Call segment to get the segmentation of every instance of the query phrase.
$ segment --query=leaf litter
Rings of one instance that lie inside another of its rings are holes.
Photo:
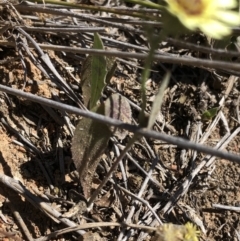
[[[83,128],[88,129],[90,121],[79,120],[78,116],[59,111],[51,108],[47,109],[26,99],[14,97],[1,92],[1,154],[2,158],[1,173],[20,181],[24,187],[38,198],[47,204],[42,208],[30,205],[28,198],[17,195],[17,191],[11,191],[1,182],[1,231],[3,236],[15,235],[25,240],[29,237],[33,240],[47,240],[52,232],[51,240],[60,240],[54,232],[71,225],[66,220],[72,221],[72,225],[95,223],[95,228],[81,230],[82,232],[69,232],[60,236],[66,240],[75,240],[81,234],[86,241],[86,236],[103,240],[150,240],[154,233],[145,231],[141,226],[150,226],[157,227],[161,224],[156,219],[156,213],[162,223],[184,224],[190,221],[196,225],[201,232],[201,238],[209,240],[236,240],[240,230],[238,213],[229,209],[215,208],[214,203],[239,208],[239,165],[224,159],[216,158],[151,138],[142,138],[137,141],[102,190],[94,207],[84,211],[74,212],[73,217],[64,215],[80,202],[88,198],[89,188],[96,189],[106,175],[112,164],[127,144],[133,133],[127,132],[126,137],[112,140],[99,151],[104,152],[94,170],[93,181],[86,187],[80,185],[75,177],[75,169],[79,167],[73,165],[71,153],[72,133],[78,127],[77,123],[83,123]],[[212,69],[166,64],[154,61],[152,65],[152,71],[146,87],[147,111],[150,112],[152,104],[160,86],[166,69],[171,71],[171,81],[164,94],[163,104],[153,129],[173,136],[178,136],[213,147],[218,146],[232,153],[239,153],[239,97],[240,81],[230,70],[223,73]],[[38,55],[36,48],[30,48],[26,45],[26,35],[9,31],[14,28],[2,22],[7,27],[1,37],[1,61],[0,72],[2,84],[47,98],[55,98],[53,92],[57,95],[59,102],[78,107],[85,94],[81,85],[81,68],[86,55],[61,51],[45,50],[59,75],[66,81],[61,88],[54,73],[49,71]],[[20,6],[15,6],[27,27],[26,32],[32,36],[37,44],[48,43],[56,45],[90,48],[94,37],[91,28],[98,28],[104,44],[108,49],[132,52],[145,52],[147,47],[145,37],[141,31],[141,24],[134,27],[129,23],[118,28],[105,24],[106,32],[102,32],[101,15],[85,12],[93,22],[83,19],[71,19],[67,17],[56,19],[57,15],[29,13],[22,11]],[[138,123],[139,108],[141,103],[141,72],[142,60],[127,59],[131,66],[118,58],[114,77],[107,81],[107,85],[122,95],[123,100],[130,100],[138,106],[131,105],[132,112],[131,123]],[[211,58],[207,54],[168,43],[162,43],[157,50],[173,57],[177,54],[205,58]],[[204,36],[195,35],[182,37],[183,42],[206,44]],[[3,7],[2,17],[6,22],[10,13],[15,23],[20,22],[12,7]],[[204,113],[220,106],[215,116],[203,121],[201,117]],[[82,25],[90,30],[82,33],[62,30],[76,26],[80,29]],[[101,132],[106,133],[109,129],[98,124],[94,131],[102,138]],[[108,100],[114,95],[108,89],[104,89],[102,98]],[[49,74],[38,70],[35,58]],[[139,224],[140,228],[127,229],[127,224]],[[86,134],[81,136],[86,146],[90,143]],[[55,211],[47,215],[44,211],[48,206]],[[32,21],[30,26],[37,29],[37,33],[30,30],[28,21]],[[120,7],[117,2],[108,2],[113,7]],[[117,22],[122,18],[107,14]],[[107,227],[99,227],[102,222],[109,222]],[[53,27],[61,27],[57,35]],[[42,26],[47,26],[49,30],[40,31]],[[113,222],[123,225],[120,227],[109,224]],[[16,43],[21,43],[17,49],[12,48]],[[20,222],[19,214],[27,228]],[[58,143],[61,138],[62,146]]]

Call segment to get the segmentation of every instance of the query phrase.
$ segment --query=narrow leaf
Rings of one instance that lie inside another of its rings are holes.
[[[154,30],[152,27],[146,26],[145,29],[146,35],[148,39],[150,45],[150,49],[148,54],[145,60],[144,68],[141,77],[141,98],[142,102],[141,105],[141,109],[142,109],[139,115],[139,125],[142,127],[146,127],[146,118],[145,114],[147,101],[146,92],[146,82],[149,77],[151,64],[152,63],[156,48],[157,50],[158,48],[158,44],[161,42],[162,38],[161,32],[159,35],[155,35]]]
[[[92,66],[92,60],[96,57],[89,55],[83,62],[81,72],[81,83],[80,83],[82,91],[83,100],[85,105],[89,108],[89,103],[91,98],[92,92],[91,83],[93,82],[92,77],[93,79],[91,64]],[[116,58],[110,57],[106,57],[106,63],[107,73],[103,88],[104,88],[106,84],[109,84],[111,79],[114,74],[115,70],[117,66],[115,59]],[[101,91],[99,92],[102,93],[102,87],[99,87]]]
[[[91,186],[93,178],[95,174],[95,171],[103,153],[107,147],[109,139],[111,135],[111,131],[109,129],[107,125],[103,124],[87,118],[83,118],[78,124],[75,131],[74,136],[72,140],[72,157],[77,170],[79,172],[80,182],[82,186],[85,198],[89,198],[91,191]],[[99,106],[95,111],[100,114],[103,114],[104,111],[103,106]]]
[[[163,80],[158,92],[155,98],[153,103],[152,108],[149,119],[147,128],[150,129],[151,129],[154,124],[154,123],[161,108],[161,104],[162,106],[164,92],[166,88],[168,85],[170,78],[171,75],[170,72],[167,72]]]
[[[107,73],[107,67],[106,58],[103,56],[94,56],[92,57],[91,66],[91,95],[89,108],[90,110],[94,107],[95,107],[102,94],[102,92],[105,86],[105,82]],[[93,48],[96,49],[104,49],[104,47],[102,41],[100,37],[96,32],[94,35],[94,41]]]
[[[72,143],[72,157],[75,165],[79,173],[80,181],[85,197],[88,198],[91,193],[91,185],[96,169],[101,157],[101,154],[105,151],[110,137],[112,133],[107,125],[85,118],[84,118],[77,124]],[[81,75],[81,85],[84,102],[91,111],[104,115],[104,104],[100,105],[96,105],[101,96],[107,80],[109,82],[115,70],[116,66],[115,58],[107,58],[103,56],[88,56],[83,63]],[[103,49],[104,47],[102,42],[98,34],[95,34],[93,48],[96,49]]]
[[[126,98],[122,96],[117,93],[113,93],[104,103],[104,114],[109,117],[120,120],[123,122],[127,123],[131,123],[132,115],[132,113],[130,105]],[[116,130],[116,128],[112,127],[111,126],[111,131],[115,133],[113,134],[116,136],[121,140],[125,138],[128,133],[128,131],[121,129]]]
[[[106,79],[106,84],[110,84],[110,81],[113,76],[117,66],[115,57],[108,56],[110,57],[106,57],[107,72]]]
[[[92,79],[91,68],[92,56],[88,56],[83,62],[81,70],[81,80],[80,84],[82,92],[82,95],[85,106],[89,108],[89,104],[91,96],[91,77]]]

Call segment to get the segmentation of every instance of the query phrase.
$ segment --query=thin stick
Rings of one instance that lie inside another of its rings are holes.
[[[190,43],[189,42],[185,42],[180,40],[171,38],[167,38],[168,43],[174,44],[174,46],[179,46],[184,48],[193,50],[209,54],[213,54],[218,55],[222,57],[239,57],[239,52],[235,51],[228,51],[224,49],[216,49],[199,45]]]
[[[36,196],[32,193],[26,188],[25,188],[21,182],[3,174],[0,174],[0,182],[9,188],[20,194],[26,198],[31,204],[42,211],[51,218],[58,220],[67,226],[74,227],[77,225],[73,222],[66,218],[62,217],[62,214],[60,213],[48,204],[38,197]],[[76,231],[81,235],[82,235],[86,232],[82,231]]]
[[[102,188],[107,182],[111,176],[114,171],[115,171],[118,166],[119,163],[130,149],[131,149],[132,145],[135,143],[138,138],[137,135],[134,135],[122,152],[120,154],[116,160],[111,167],[106,176],[99,186],[98,187],[94,192],[88,202],[88,206],[92,206],[91,205],[97,197],[100,192]]]
[[[125,129],[131,132],[133,132],[145,137],[152,138],[166,142],[177,146],[183,148],[196,150],[196,151],[205,153],[210,155],[219,157],[236,163],[240,164],[240,156],[238,155],[229,153],[225,151],[221,151],[213,148],[208,147],[204,145],[197,144],[179,137],[170,136],[163,133],[161,133],[136,126],[124,123],[118,120],[94,113],[94,112],[84,110],[68,105],[61,103],[48,99],[15,89],[2,85],[0,85],[0,90],[13,95],[25,98],[34,102],[52,107],[61,110],[80,115],[84,117],[90,118],[99,122],[111,125],[121,129]]]
[[[203,68],[213,68],[227,70],[240,71],[240,65],[237,63],[228,62],[222,61],[215,61],[204,59],[200,59],[187,57],[171,56],[165,56],[157,54],[156,53],[153,57],[154,60],[158,60],[162,62],[162,63],[179,64]],[[128,58],[145,59],[148,55],[148,53],[144,54],[145,53],[134,53],[118,51],[109,51],[93,49],[79,48],[63,46],[51,45],[42,44],[38,44],[39,47],[46,50],[63,51],[73,53],[75,53],[97,55],[113,56],[123,58]],[[15,46],[15,42],[4,41],[0,41],[0,45],[11,46]]]
[[[123,223],[105,222],[99,222],[95,223],[88,223],[80,225],[74,226],[76,227],[71,227],[60,230],[53,232],[46,236],[34,240],[37,241],[46,241],[59,236],[60,235],[75,231],[83,229],[95,228],[102,227],[108,227],[112,226],[119,227],[123,227],[121,226],[132,228],[150,231],[150,232],[155,231],[156,231],[156,228],[147,226],[132,224]]]
[[[161,220],[160,219],[156,213],[150,205],[148,201],[145,200],[139,196],[136,195],[132,193],[128,190],[118,185],[119,190],[120,189],[128,195],[132,197],[132,198],[137,200],[142,203],[146,206],[147,206],[150,211],[151,211],[153,215],[160,224],[162,224]]]
[[[143,12],[142,14],[137,8],[135,11],[128,11],[127,9],[121,8],[113,8],[101,6],[97,6],[85,4],[76,3],[59,1],[53,0],[45,0],[46,3],[57,5],[54,7],[58,8],[61,7],[74,9],[72,8],[84,10],[82,9],[93,11],[105,12],[112,13],[119,15],[130,16],[140,18],[159,19],[155,16],[151,14],[147,15]],[[42,0],[29,0],[29,2],[35,2],[33,3],[39,2],[37,3],[42,3]]]
[[[83,19],[87,21],[91,21],[99,23],[103,25],[105,25],[121,29],[123,30],[141,34],[143,34],[143,31],[141,30],[135,29],[134,27],[126,26],[122,24],[114,23],[110,21],[103,20],[96,17],[91,16],[87,15],[87,16],[81,13],[81,14],[71,12],[65,9],[64,10],[60,9],[54,9],[39,7],[36,5],[30,5],[22,4],[24,5],[18,4],[20,5],[15,5],[15,8],[20,11],[28,11],[44,13],[50,14],[54,14],[59,16],[63,16],[72,17]]]
[[[208,155],[206,156],[205,156],[200,164],[194,168],[187,178],[180,186],[175,192],[168,202],[161,211],[165,214],[167,212],[169,213],[173,207],[173,206],[177,201],[181,197],[187,192],[193,179],[194,179],[203,167],[207,164],[213,162],[210,160],[214,160],[216,158],[209,155]],[[226,147],[233,138],[234,137],[240,132],[240,128],[239,126],[231,135],[230,137],[228,133],[227,132],[226,137],[227,139],[224,138],[224,143],[219,142],[215,147],[216,148],[222,149]]]
[[[228,210],[233,211],[240,212],[240,207],[229,206],[220,204],[212,204],[212,207],[220,209]]]
[[[17,211],[16,210],[12,203],[9,201],[8,200],[7,204],[10,208],[17,221],[21,227],[23,232],[25,235],[28,241],[32,241],[34,240],[31,235],[28,228],[24,222],[19,212]]]

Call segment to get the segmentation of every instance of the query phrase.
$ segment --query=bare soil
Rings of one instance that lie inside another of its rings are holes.
[[[175,195],[194,168],[203,162],[207,154],[184,150],[174,145],[151,139],[139,139],[128,153],[146,172],[152,169],[151,177],[156,183],[149,181],[140,197],[153,207],[163,223],[184,224],[189,221],[193,222],[201,232],[199,239],[211,241],[238,241],[240,234],[240,225],[239,212],[213,207],[217,204],[240,208],[240,165],[224,159],[216,158],[211,165],[203,167],[192,180],[189,189],[175,200]],[[62,214],[67,213],[71,207],[83,200],[77,193],[83,194],[80,186],[74,174],[75,168],[71,158],[71,144],[72,136],[61,112],[54,109],[52,115],[39,104],[1,92],[0,97],[0,173],[19,180],[25,188],[46,202]],[[150,111],[152,103],[161,83],[166,68],[172,71],[171,81],[164,95],[164,102],[153,130],[201,143],[201,138],[209,129],[215,118],[203,121],[200,116],[207,110],[219,106],[219,102],[225,94],[233,75],[225,74],[208,69],[166,64],[155,61],[152,65],[152,73],[146,85],[147,93],[147,111]],[[28,240],[20,222],[24,222],[33,241],[67,226],[56,222],[21,196],[0,183],[0,230],[1,240]],[[57,95],[60,102],[75,106],[74,102],[36,67],[26,52],[21,53],[13,47],[1,45],[0,60],[10,60],[0,64],[0,84],[46,98],[54,99],[53,92]],[[132,207],[134,198],[120,190],[109,181],[95,202],[92,210],[69,218],[77,224],[96,222],[113,222],[122,223],[127,217]],[[118,61],[118,68],[109,86],[139,106],[141,105],[140,80],[142,61],[127,59],[132,65]],[[57,71],[73,89],[76,95],[81,99],[81,90],[79,86],[81,65],[85,55],[58,52],[44,50],[49,56]],[[127,178],[127,184],[120,168],[114,173],[113,181],[137,195],[146,176],[127,156],[122,162]],[[240,81],[236,76],[230,91],[227,95],[222,110],[231,134],[239,128],[239,101]],[[50,240],[117,240],[122,230],[124,238],[130,230],[112,226],[87,230],[83,237],[79,237],[75,232],[60,235]],[[69,46],[73,46],[74,41],[79,38],[79,34],[29,33],[36,41]],[[111,141],[96,172],[92,187],[94,190],[103,179],[117,155]],[[135,205],[134,213],[128,222],[148,226],[155,222],[155,226],[159,225],[147,207],[141,202]],[[131,34],[125,31],[109,27],[110,34],[102,34],[124,42],[142,46],[146,40],[144,36]],[[212,129],[204,144],[214,148],[223,138],[227,132],[222,119]],[[238,154],[240,150],[240,135],[237,133],[223,150]],[[185,55],[190,52],[193,56],[197,53],[190,50],[163,45],[158,48],[168,53]],[[139,234],[144,235],[139,229],[135,229],[127,240],[149,240],[154,234],[148,233],[141,239]],[[117,143],[118,148],[125,147],[133,133],[129,133],[121,143]],[[72,114],[67,114],[72,125],[76,126],[80,118]],[[138,121],[139,111],[133,107],[133,123]],[[89,48],[92,38],[83,34],[83,39]],[[13,42],[15,33],[7,33]],[[104,93],[108,97],[112,92],[106,89]],[[172,200],[171,208],[166,208],[166,204]],[[31,48],[32,55],[37,56],[36,50]],[[126,50],[113,45],[112,49]],[[52,16],[45,15],[46,23]],[[38,23],[45,22],[38,16]],[[198,35],[191,41],[196,43]],[[102,25],[89,23],[96,27]],[[200,133],[198,140],[195,134]],[[127,51],[135,51],[130,47]],[[186,134],[187,127],[191,130]],[[7,38],[2,35],[2,40]],[[24,68],[21,57],[25,64]]]

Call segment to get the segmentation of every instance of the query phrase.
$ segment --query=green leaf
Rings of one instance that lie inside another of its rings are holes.
[[[110,81],[114,74],[117,66],[115,57],[106,57],[107,72],[106,79],[106,84],[110,84]]]
[[[167,72],[163,79],[161,86],[156,96],[155,97],[152,107],[152,108],[149,119],[147,128],[151,129],[154,124],[154,123],[161,108],[161,104],[162,106],[164,92],[168,85],[170,78],[171,75],[170,72]]]
[[[117,65],[114,57],[106,57],[106,66],[107,72],[105,80],[103,79],[98,80],[93,76],[92,71],[92,62],[95,57],[93,56],[88,56],[83,62],[82,66],[81,75],[81,83],[80,83],[82,91],[83,100],[85,105],[89,108],[90,108],[90,100],[92,95],[96,94],[96,97],[93,98],[97,101],[101,96],[102,92],[106,85],[107,84],[109,84],[111,79],[114,74]],[[95,86],[94,82],[93,84],[91,83],[95,81],[100,81],[100,82],[95,84],[97,84],[98,93],[95,92],[97,91],[92,91],[92,86]],[[94,103],[92,103],[92,110]],[[94,92],[93,94],[91,93]]]
[[[105,86],[105,82],[107,73],[107,68],[106,57],[104,56],[94,56],[92,57],[91,66],[91,95],[89,108],[90,110],[94,107],[95,107],[102,94],[102,92]],[[104,49],[104,47],[102,41],[100,37],[96,32],[94,35],[94,39],[93,48],[96,49]]]
[[[215,107],[213,108],[212,108],[204,112],[201,117],[203,121],[207,121],[213,119],[211,118],[215,117],[219,109],[219,107]]]

